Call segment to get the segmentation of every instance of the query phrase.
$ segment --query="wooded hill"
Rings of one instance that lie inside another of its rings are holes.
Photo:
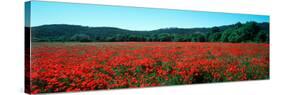
[[[147,31],[139,31],[129,30],[112,27],[91,27],[76,25],[58,24],[46,25],[31,27],[32,41],[35,42],[121,42],[136,41],[143,42],[147,41],[166,42],[221,42],[231,42],[235,43],[246,42],[265,43],[269,43],[269,23],[266,22],[262,23],[252,22],[242,23],[238,22],[238,23],[230,25],[219,26],[207,28],[164,28],[155,30]],[[25,27],[28,28],[30,27]]]

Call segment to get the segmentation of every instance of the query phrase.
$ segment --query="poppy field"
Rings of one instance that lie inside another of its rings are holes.
[[[78,43],[42,43],[32,43],[30,75],[31,83],[31,93],[67,92],[106,89],[131,88],[161,86],[202,83],[225,82],[231,81],[254,80],[269,79],[269,44],[261,43],[226,43],[182,42],[100,42]]]

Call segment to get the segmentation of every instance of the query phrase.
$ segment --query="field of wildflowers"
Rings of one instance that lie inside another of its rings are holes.
[[[59,92],[80,91],[104,89],[129,88],[143,87],[160,86],[186,84],[205,83],[235,81],[269,79],[269,44],[239,43],[202,43],[198,42],[194,43],[190,42],[97,42],[95,43],[33,43],[32,47],[30,75],[31,83],[31,90],[33,94],[38,93]]]

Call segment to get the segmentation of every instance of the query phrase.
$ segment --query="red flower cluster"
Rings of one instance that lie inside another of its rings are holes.
[[[267,79],[269,78],[269,44],[255,44],[243,43],[239,44],[225,43],[202,43],[180,42],[116,42],[112,43],[33,43],[31,62],[31,87],[32,93],[60,92],[69,91],[79,91],[103,89],[126,88],[170,85],[217,82],[246,80]]]

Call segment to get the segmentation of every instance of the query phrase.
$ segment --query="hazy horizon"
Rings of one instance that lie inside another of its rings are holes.
[[[137,31],[149,31],[161,29],[177,28],[181,29],[185,29],[200,28],[208,28],[217,27],[231,25],[238,23],[240,22],[236,22],[236,23],[224,25],[217,26],[207,27],[192,27],[188,28],[184,27],[164,27],[156,29],[148,30],[141,30],[127,29],[118,27],[108,26],[88,26],[84,25],[72,24],[46,24],[35,26],[30,26],[33,27],[38,27],[48,25],[69,25],[80,26],[85,27],[98,28],[102,27],[115,28],[128,30]],[[270,23],[268,22],[257,22],[260,23]],[[243,24],[247,23],[245,22],[246,23],[241,23]],[[251,22],[253,21],[248,21]]]

